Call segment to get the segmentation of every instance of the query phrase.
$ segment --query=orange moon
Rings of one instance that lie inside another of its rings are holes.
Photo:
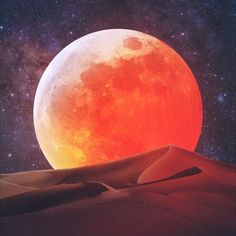
[[[52,61],[45,71],[39,83],[36,93],[34,105],[34,122],[37,138],[45,156],[53,168],[70,168],[102,163],[122,158],[170,144],[182,147],[189,150],[195,150],[200,134],[202,125],[202,101],[198,85],[190,69],[181,56],[165,43],[152,36],[137,31],[122,29],[110,29],[89,34],[73,42],[62,50]]]

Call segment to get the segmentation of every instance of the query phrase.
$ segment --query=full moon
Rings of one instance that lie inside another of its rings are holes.
[[[200,135],[202,124],[202,101],[198,85],[190,69],[181,56],[168,45],[156,38],[141,32],[123,29],[110,29],[89,34],[73,42],[66,47],[54,58],[45,71],[40,81],[36,92],[34,106],[34,124],[38,141],[45,156],[53,168],[70,168],[96,164],[124,158],[139,153],[170,144],[194,151]]]

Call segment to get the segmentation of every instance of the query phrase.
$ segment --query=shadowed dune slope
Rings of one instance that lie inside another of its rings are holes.
[[[113,191],[117,194],[117,191],[106,185],[98,182],[86,182],[88,183],[66,184],[62,184],[44,188],[29,192],[27,192],[3,199],[0,202],[1,206],[0,217],[15,215],[37,211],[48,208],[63,204],[69,202],[77,200],[77,201],[83,199],[90,198],[108,191]]]

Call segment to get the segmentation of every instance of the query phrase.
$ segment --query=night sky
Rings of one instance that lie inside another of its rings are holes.
[[[136,30],[151,34],[165,42],[175,49],[187,62],[195,76],[199,85],[203,100],[204,116],[202,132],[196,151],[207,157],[229,163],[236,163],[236,152],[235,148],[236,132],[236,124],[235,120],[236,112],[236,64],[236,37],[234,29],[236,14],[236,1],[219,1],[215,0],[195,1],[184,0],[180,1],[145,1],[99,0],[95,1],[87,0],[68,1],[52,0],[0,0],[0,151],[0,173],[4,173],[51,168],[41,151],[36,138],[33,125],[33,105],[34,97],[39,80],[46,67],[56,54],[71,42],[89,33],[110,28],[124,28]]]

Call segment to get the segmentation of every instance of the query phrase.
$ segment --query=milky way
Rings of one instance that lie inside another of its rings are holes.
[[[111,0],[90,1],[25,1],[9,0],[1,2],[0,17],[0,145],[1,152],[0,157],[0,172],[3,173],[50,168],[40,149],[35,136],[32,114],[34,97],[39,80],[44,70],[55,55],[67,45],[79,37],[95,31],[111,28],[126,28],[140,31],[151,34],[167,43],[177,51],[186,61],[192,70],[198,82],[202,95],[204,111],[204,117],[202,133],[196,151],[203,155],[213,159],[231,163],[236,163],[235,149],[236,131],[235,115],[236,111],[235,52],[236,39],[234,30],[236,1],[217,1],[213,0],[203,1],[117,1]]]

